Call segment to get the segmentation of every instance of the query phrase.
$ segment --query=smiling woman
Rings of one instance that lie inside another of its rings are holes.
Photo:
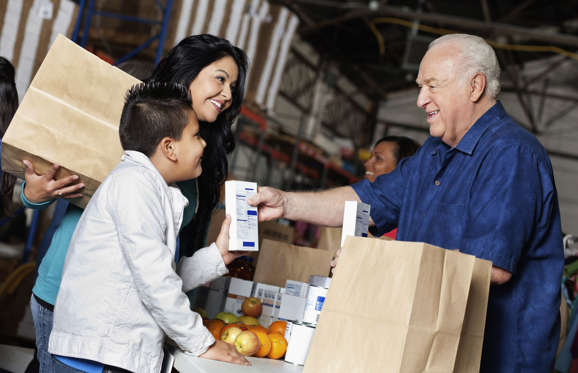
[[[237,81],[238,73],[238,69],[234,59],[229,56],[225,56],[205,67],[191,83],[189,87],[193,98],[193,108],[199,119],[210,123],[215,121],[220,113],[227,110],[232,105],[232,90]]]
[[[380,175],[391,173],[396,168],[399,161],[404,158],[412,155],[416,152],[420,145],[416,142],[408,137],[396,136],[385,136],[377,141],[373,147],[370,158],[363,164],[366,170],[365,174],[365,178],[372,182]]]
[[[182,229],[181,238],[181,253],[189,255],[203,245],[211,213],[219,198],[220,188],[228,173],[227,155],[235,148],[234,139],[231,129],[232,123],[239,114],[244,95],[244,89],[247,72],[247,58],[242,50],[230,44],[227,40],[211,35],[194,35],[180,41],[159,64],[149,79],[181,83],[190,87],[194,110],[200,121],[200,133],[207,144],[202,161],[203,174],[196,180],[198,188],[198,209],[192,222]]]

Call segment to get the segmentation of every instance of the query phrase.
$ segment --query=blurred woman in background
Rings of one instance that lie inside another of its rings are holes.
[[[372,149],[370,158],[364,164],[365,170],[365,178],[372,182],[380,175],[387,174],[393,171],[401,160],[414,154],[418,149],[420,145],[415,141],[407,137],[397,136],[387,136],[378,140],[375,144]],[[396,239],[397,228],[385,234],[385,236]]]

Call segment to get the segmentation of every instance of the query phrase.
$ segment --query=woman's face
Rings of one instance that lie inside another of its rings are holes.
[[[364,164],[366,170],[365,174],[365,178],[372,182],[380,175],[389,173],[393,171],[397,165],[395,154],[397,144],[393,142],[384,141],[377,144],[371,152],[371,156]]]
[[[193,104],[193,108],[199,120],[206,122],[214,122],[217,118],[219,114],[229,108],[232,103],[232,91],[237,81],[238,75],[238,67],[234,60],[231,56],[225,56],[204,67],[191,83],[189,87],[191,94]]]

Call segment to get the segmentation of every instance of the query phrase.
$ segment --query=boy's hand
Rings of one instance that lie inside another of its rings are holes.
[[[26,183],[24,193],[27,200],[33,203],[39,203],[53,199],[60,198],[77,198],[82,197],[80,190],[84,188],[84,184],[80,183],[78,175],[71,175],[57,180],[53,179],[57,171],[61,166],[54,164],[49,172],[43,176],[36,173],[32,164],[29,160],[22,160],[25,167],[25,179]]]
[[[226,266],[235,259],[248,253],[245,251],[237,251],[229,252],[229,232],[231,221],[230,215],[227,215],[225,219],[222,224],[220,232],[215,242],[216,245],[220,252],[224,262]]]
[[[242,355],[236,350],[234,346],[221,340],[217,340],[206,352],[200,355],[201,358],[226,362],[242,365],[251,365],[249,361]]]

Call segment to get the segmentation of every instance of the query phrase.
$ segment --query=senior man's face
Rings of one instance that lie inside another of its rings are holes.
[[[470,113],[471,103],[468,98],[467,84],[459,75],[460,70],[458,65],[457,48],[449,43],[434,46],[427,52],[421,61],[418,76],[416,81],[420,89],[416,105],[425,111],[427,121],[430,127],[429,131],[431,136],[440,138],[445,143],[451,146],[456,146],[469,127],[471,121],[468,117]]]

